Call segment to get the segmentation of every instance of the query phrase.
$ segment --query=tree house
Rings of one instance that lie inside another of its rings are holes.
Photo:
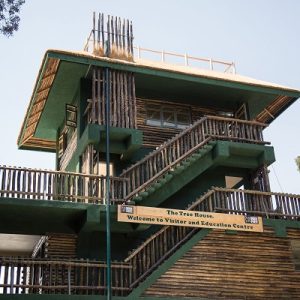
[[[83,51],[49,50],[45,53],[18,139],[19,149],[52,152],[56,154],[56,171],[0,166],[0,233],[9,234],[36,235],[40,237],[31,251],[22,255],[7,251],[0,257],[0,298],[29,299],[37,297],[47,299],[52,295],[57,299],[106,299],[106,262],[105,217],[107,196],[106,157],[106,143],[109,142],[109,184],[111,235],[111,282],[113,299],[235,299],[300,298],[299,248],[300,240],[300,196],[273,192],[270,186],[267,168],[276,160],[271,142],[264,140],[263,131],[300,96],[299,90],[242,76],[236,73],[232,63],[134,47],[132,25],[128,20],[100,15],[93,21],[93,28]],[[178,209],[200,212],[263,217],[263,233],[232,230],[122,223],[117,221],[117,204]],[[143,59],[143,53],[151,51],[160,56],[160,62]],[[173,56],[182,58],[182,65],[172,64],[167,60]],[[195,68],[193,62],[206,64],[207,68]]]

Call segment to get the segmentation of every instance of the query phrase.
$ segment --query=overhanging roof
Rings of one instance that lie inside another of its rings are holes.
[[[136,60],[132,62],[96,56],[87,52],[75,52],[56,50],[48,50],[45,54],[18,139],[18,146],[22,148],[55,151],[56,147],[56,133],[64,118],[65,112],[65,104],[71,102],[78,90],[79,80],[87,75],[90,66],[110,67],[116,69],[135,73],[136,87],[137,96],[149,98],[191,103],[211,106],[228,107],[234,103],[246,102],[252,106],[252,118],[260,122],[269,123],[281,113],[300,96],[299,90],[238,75],[194,68],[190,67],[173,65],[143,60]]]

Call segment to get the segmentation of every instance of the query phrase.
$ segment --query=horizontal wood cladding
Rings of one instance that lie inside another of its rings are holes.
[[[76,258],[77,240],[77,236],[72,234],[58,234],[52,233],[48,235],[47,235],[45,243],[45,254],[44,254],[46,258],[60,258],[64,257],[65,258],[72,259]]]
[[[158,100],[139,98],[136,99],[137,111],[137,128],[143,131],[143,146],[148,147],[156,147],[162,144],[167,140],[171,138],[176,134],[181,131],[180,129],[164,127],[152,126],[146,124],[147,114],[147,106],[154,105],[160,105],[166,108],[190,111],[191,124],[205,115],[217,115],[218,111],[211,108],[206,108],[198,106],[193,105],[189,105],[182,103],[176,103]]]
[[[294,99],[292,97],[284,96],[279,96],[275,98],[273,102],[268,105],[265,109],[256,116],[255,120],[259,122],[265,123],[269,123],[274,119],[276,118],[278,114],[292,103]]]
[[[264,233],[250,233],[246,232],[234,234],[227,234],[219,230],[214,230],[198,243],[180,259],[150,287],[144,292],[144,296],[157,297],[175,297],[179,298],[192,297],[204,297],[210,299],[300,299],[300,272],[295,270],[291,248],[290,240],[300,240],[300,230],[290,229],[286,238],[276,237],[271,229],[267,229]]]

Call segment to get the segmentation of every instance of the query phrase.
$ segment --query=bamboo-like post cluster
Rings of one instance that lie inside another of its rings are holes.
[[[132,22],[127,19],[121,19],[120,17],[116,17],[108,15],[106,21],[104,14],[100,13],[96,16],[94,11],[93,18],[93,28],[89,37],[86,45],[84,50],[89,51],[89,44],[92,43],[93,54],[100,56],[105,56],[131,61],[133,60],[133,31]]]
[[[105,69],[94,67],[92,73],[92,99],[89,100],[85,114],[87,118],[87,123],[95,123],[101,125],[106,125],[106,118],[105,111],[106,113],[105,87],[108,83],[110,86],[110,110],[111,114],[110,119],[110,126],[124,128],[137,128],[136,117],[137,113],[136,108],[135,83],[134,74],[130,72],[125,72],[114,70],[110,70],[110,82],[106,82],[104,71]]]

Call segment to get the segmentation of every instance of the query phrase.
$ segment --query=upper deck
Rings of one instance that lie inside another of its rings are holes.
[[[158,62],[135,58],[133,62],[119,59],[97,56],[85,51],[72,51],[48,50],[44,56],[29,105],[23,123],[18,140],[19,147],[30,149],[40,149],[46,151],[55,151],[57,130],[65,118],[65,104],[71,102],[80,91],[80,79],[89,77],[89,72],[92,66],[107,67],[113,70],[120,70],[134,73],[135,79],[135,89],[136,97],[194,105],[200,105],[206,107],[213,107],[222,110],[230,109],[243,103],[247,103],[249,114],[249,119],[265,123],[270,123],[300,96],[300,91],[295,89],[257,80],[239,75],[211,70],[206,70],[188,66],[173,65],[165,62]]]

